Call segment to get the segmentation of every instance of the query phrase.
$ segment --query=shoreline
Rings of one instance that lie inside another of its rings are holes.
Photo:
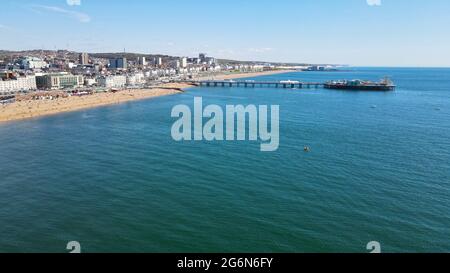
[[[71,112],[98,107],[123,103],[137,100],[150,99],[163,96],[178,94],[187,89],[196,86],[182,83],[167,83],[152,88],[140,89],[128,89],[115,92],[97,93],[85,96],[73,96],[65,98],[61,98],[42,100],[33,100],[27,99],[15,102],[10,104],[0,105],[0,124],[8,122],[17,121],[57,114]],[[272,71],[245,73],[235,73],[223,74],[199,77],[195,80],[213,79],[218,80],[236,79],[279,74],[291,72],[290,70],[277,70]],[[55,94],[60,91],[54,91]]]
[[[257,72],[243,73],[227,73],[216,75],[214,75],[211,77],[206,76],[200,77],[196,80],[204,80],[211,79],[211,78],[215,80],[228,80],[233,79],[248,78],[262,76],[274,75],[279,74],[283,74],[295,71],[293,70],[274,70],[270,71]]]

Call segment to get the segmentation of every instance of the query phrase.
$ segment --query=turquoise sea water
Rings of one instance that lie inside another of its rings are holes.
[[[391,76],[398,86],[397,92],[352,92],[317,89],[301,90],[226,88],[194,88],[183,94],[92,109],[0,125],[0,252],[65,252],[67,241],[80,241],[83,252],[367,252],[366,245],[369,241],[380,241],[383,252],[450,252],[450,69],[427,69],[359,68],[346,72],[307,72],[268,76],[260,79],[317,81],[360,78],[377,80],[386,75]],[[178,104],[193,105],[193,96],[203,96],[203,104],[280,104],[280,149],[272,153],[261,153],[258,142],[174,142],[169,132],[174,121],[170,116],[171,108]],[[310,154],[302,151],[306,145],[312,148]]]

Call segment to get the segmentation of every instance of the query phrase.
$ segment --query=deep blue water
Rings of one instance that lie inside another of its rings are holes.
[[[368,241],[380,241],[383,252],[450,252],[450,69],[378,68],[358,68],[345,72],[307,72],[268,76],[260,79],[318,81],[356,78],[377,80],[390,75],[399,88],[394,92],[354,92],[317,89],[290,90],[259,88],[194,88],[183,94],[104,107],[0,125],[0,252],[64,252],[68,241],[79,241],[84,252],[364,252]],[[192,105],[194,96],[202,96],[204,104],[280,105],[280,149],[272,153],[261,153],[258,142],[174,142],[169,131],[174,121],[170,115],[172,107],[178,104]],[[312,148],[310,153],[303,152],[304,146]]]

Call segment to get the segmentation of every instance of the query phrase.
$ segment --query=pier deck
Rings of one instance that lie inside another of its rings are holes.
[[[324,86],[324,83],[314,82],[278,81],[241,81],[219,80],[209,80],[205,81],[190,81],[187,83],[201,87],[235,87],[258,88],[287,88],[291,89],[312,88],[319,88]]]
[[[362,81],[358,80],[337,82],[327,82],[323,83],[317,82],[284,81],[265,81],[243,80],[239,81],[231,80],[204,80],[202,81],[186,81],[186,83],[201,87],[227,87],[229,88],[234,87],[257,88],[255,87],[264,88],[278,88],[291,89],[314,88],[336,89],[343,90],[372,91],[394,91],[396,87],[391,81],[383,81],[378,83],[367,81]]]

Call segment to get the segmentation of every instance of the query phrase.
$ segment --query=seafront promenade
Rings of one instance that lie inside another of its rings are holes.
[[[157,97],[177,94],[188,88],[196,86],[188,82],[180,82],[178,83],[168,83],[162,84],[149,88],[116,90],[112,92],[92,93],[88,92],[79,96],[54,96],[51,94],[58,94],[63,91],[55,91],[49,92],[47,96],[37,100],[17,96],[15,102],[2,105],[0,103],[0,123],[5,122],[33,118],[61,113],[114,104],[144,99],[148,99]],[[200,77],[196,80],[222,80],[246,78],[284,73],[291,72],[288,70],[275,70],[271,71],[246,73],[219,73]]]

